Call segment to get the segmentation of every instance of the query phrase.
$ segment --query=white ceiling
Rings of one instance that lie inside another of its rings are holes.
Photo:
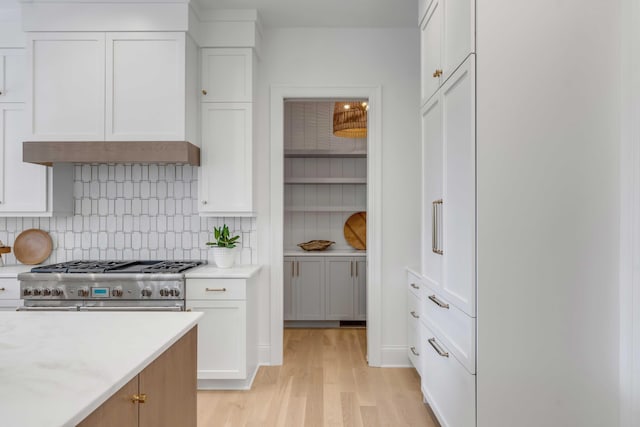
[[[257,9],[264,25],[270,27],[412,27],[417,28],[418,0],[196,0],[203,8],[226,9]]]

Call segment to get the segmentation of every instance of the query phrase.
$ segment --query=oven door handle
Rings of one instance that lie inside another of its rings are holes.
[[[55,307],[33,306],[19,306],[21,307],[17,307],[16,311],[78,311],[78,307],[77,306]]]
[[[79,311],[88,311],[116,312],[137,312],[152,311],[156,312],[161,311],[169,311],[176,312],[183,311],[183,307],[179,306],[128,306],[124,307],[122,306],[118,307],[112,306],[107,307],[101,306],[87,306],[85,307],[80,307]]]

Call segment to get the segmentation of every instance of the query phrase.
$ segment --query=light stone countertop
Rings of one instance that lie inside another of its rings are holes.
[[[53,312],[0,312],[0,425],[15,427],[43,427],[74,426],[84,419],[186,333],[196,325],[202,314],[193,312],[121,312],[117,313]]]
[[[258,265],[240,265],[229,268],[219,268],[214,265],[216,264],[207,264],[189,270],[185,272],[185,276],[187,279],[198,278],[217,278],[248,279],[254,276],[262,267]]]
[[[332,256],[355,257],[359,257],[357,256],[366,257],[366,250],[348,249],[334,249],[336,250],[330,248],[323,251],[305,251],[300,248],[296,249],[284,249],[284,256],[319,256],[328,257]]]

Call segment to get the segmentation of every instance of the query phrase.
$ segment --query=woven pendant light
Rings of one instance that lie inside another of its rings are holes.
[[[333,134],[338,137],[355,138],[363,138],[367,137],[367,118],[368,104],[365,102],[336,102],[334,106],[333,123]]]

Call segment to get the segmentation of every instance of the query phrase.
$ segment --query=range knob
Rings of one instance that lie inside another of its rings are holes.
[[[54,297],[55,296],[60,296],[64,295],[64,290],[62,288],[58,287],[59,288],[55,288],[52,292]]]
[[[23,292],[23,296],[29,296],[33,295],[33,289],[29,287],[25,288],[24,288]]]
[[[143,297],[150,297],[152,295],[152,291],[151,288],[147,287],[146,286],[143,290],[142,288],[142,293],[141,291]]]
[[[44,288],[42,292],[43,292],[43,296],[51,296],[52,294],[52,290],[49,288]]]
[[[170,294],[175,297],[177,297],[179,296],[181,292],[179,288],[174,288],[170,290]]]
[[[79,297],[87,297],[89,296],[89,292],[87,287],[83,287],[78,289],[77,293]]]
[[[121,287],[117,287],[113,289],[112,289],[111,293],[113,297],[122,297],[123,295],[123,290]]]
[[[42,294],[42,289],[40,288],[37,288],[33,289],[33,295],[36,296],[41,296]]]
[[[170,291],[169,288],[165,287],[166,288],[162,288],[159,292],[161,296],[166,297],[170,295]]]

